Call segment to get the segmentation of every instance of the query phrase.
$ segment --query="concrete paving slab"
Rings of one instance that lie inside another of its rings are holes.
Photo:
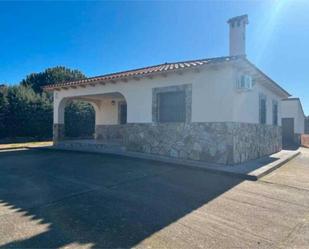
[[[133,160],[130,158],[124,157],[120,157],[113,155],[105,155],[86,153],[81,153],[56,151],[28,150],[21,151],[11,151],[4,153],[0,153],[0,172],[6,171],[6,173],[15,174],[19,176],[29,176],[48,173],[56,177],[69,178],[83,184],[87,184],[91,187],[96,186],[111,186],[121,182],[129,181],[132,179],[147,177],[149,175],[155,175],[161,172],[167,171],[174,169],[173,165],[168,165],[161,162],[156,162],[145,160]]]
[[[309,191],[304,180],[294,187],[294,179],[287,176],[283,183],[279,177],[285,174],[284,166],[273,172],[276,176],[269,175],[257,181],[249,181],[227,175],[181,167],[174,165],[122,157],[50,151],[0,152],[0,193],[0,211],[0,248],[166,248],[279,248],[308,248]],[[294,158],[287,164],[291,173],[296,168],[302,169],[302,174],[308,174],[305,166],[309,161],[309,153],[302,151],[302,156]]]
[[[282,241],[278,247],[281,248],[301,249],[303,248],[304,249],[308,248],[309,242],[309,218],[308,216],[304,218],[303,222],[302,222],[295,227],[293,231],[290,235],[286,240]]]
[[[17,175],[11,174],[1,174],[0,189],[0,216],[5,214],[9,212],[14,212],[19,209],[28,209],[58,200],[70,196],[74,195],[78,193],[90,191],[88,190],[92,189],[84,184],[80,184],[68,180],[64,180],[47,174],[40,174],[27,177],[23,176],[21,177]]]
[[[309,161],[308,163],[309,152],[308,154],[309,149],[303,148],[301,150],[301,154],[296,158],[288,163],[284,164],[280,171],[275,171],[267,176],[263,177],[263,181],[271,182],[273,183],[291,186],[296,188],[300,188],[304,189],[309,190]]]
[[[264,176],[270,173],[276,169],[280,167],[287,162],[300,154],[300,150],[281,150],[281,151],[271,155],[263,157],[258,159],[235,165],[226,165],[190,160],[178,159],[164,156],[141,153],[137,152],[121,151],[110,152],[104,151],[82,151],[78,150],[79,152],[86,153],[96,154],[115,155],[133,158],[142,159],[161,162],[187,167],[200,169],[222,174],[230,175],[239,177],[247,180],[251,180],[255,181]],[[75,151],[75,149],[70,147],[71,148],[53,147],[55,146],[45,147],[39,148],[28,148],[31,149],[49,150],[64,151]]]

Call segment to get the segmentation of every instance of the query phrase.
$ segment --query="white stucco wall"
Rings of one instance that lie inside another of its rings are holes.
[[[116,84],[108,83],[104,85],[87,86],[84,88],[79,87],[74,89],[60,90],[54,92],[54,123],[63,123],[63,112],[64,100],[68,98],[84,96],[84,97],[104,94],[119,93],[123,95],[127,103],[127,123],[148,123],[152,122],[152,89],[158,87],[162,87],[188,84],[192,84],[192,122],[223,122],[228,121],[254,123],[259,123],[259,93],[264,93],[267,97],[267,123],[272,125],[272,99],[278,100],[279,114],[278,121],[280,126],[281,119],[280,110],[281,101],[279,96],[257,83],[254,87],[252,91],[239,93],[236,88],[236,80],[239,72],[231,65],[221,65],[204,68],[198,72],[187,70],[183,74],[171,73],[166,77],[159,75],[151,79],[147,78],[143,78],[139,80],[130,80],[127,82],[118,81]],[[96,120],[97,124],[118,124],[118,104],[111,105],[111,99],[96,104],[96,110],[97,115]]]
[[[264,86],[257,80],[254,84],[253,89],[248,91],[233,91],[233,95],[234,115],[234,121],[240,121],[248,123],[259,123],[259,104],[260,94],[263,94],[266,98],[266,124],[273,125],[273,114],[272,110],[273,106],[273,101],[277,101],[278,105],[278,125],[281,126],[281,101],[282,97],[272,91],[268,89]]]
[[[62,111],[55,111],[63,108],[65,99],[68,98],[113,93],[117,92],[123,95],[127,103],[127,123],[148,123],[152,122],[152,89],[158,87],[162,87],[187,84],[192,84],[192,122],[232,121],[233,117],[232,106],[226,103],[232,102],[232,95],[227,93],[233,91],[233,84],[232,80],[233,70],[231,67],[225,67],[219,70],[210,69],[197,72],[190,71],[180,75],[175,73],[166,77],[158,76],[152,79],[146,78],[139,80],[131,80],[127,82],[118,82],[115,84],[108,83],[105,85],[88,86],[84,88],[62,90],[54,92],[54,123],[63,123]],[[97,121],[102,124],[114,123],[118,115],[117,105],[111,106],[108,105],[108,101],[98,108],[102,111]]]
[[[106,124],[106,125],[111,124],[117,124],[118,122],[118,99],[113,100],[115,101],[113,104],[111,99],[103,99],[99,104],[99,110],[96,116],[96,123],[97,125],[101,125]]]
[[[302,109],[300,101],[297,99],[289,99],[291,100],[286,100],[282,101],[282,118],[294,118],[294,132],[300,134],[304,134],[305,117]]]

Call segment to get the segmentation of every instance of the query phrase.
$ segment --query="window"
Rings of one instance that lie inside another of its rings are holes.
[[[274,100],[272,106],[272,111],[273,121],[273,125],[277,126],[278,124],[278,102]]]
[[[253,87],[253,81],[251,76],[249,75],[241,75],[237,81],[237,88],[240,90],[251,90]]]
[[[260,95],[259,102],[259,118],[260,124],[266,124],[266,116],[267,112],[266,103],[266,97],[264,95]]]
[[[167,123],[170,122],[184,122],[186,123],[191,122],[192,90],[192,84],[184,84],[182,85],[176,85],[163,87],[153,88],[152,91],[152,121],[156,123],[159,122]]]
[[[169,92],[162,92],[157,94],[158,110],[158,122],[185,122],[186,118],[186,110],[185,95],[185,91],[173,91]]]

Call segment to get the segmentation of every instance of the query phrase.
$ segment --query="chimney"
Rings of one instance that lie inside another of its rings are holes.
[[[248,15],[241,15],[243,16],[239,16],[229,19],[227,23],[229,24],[229,50],[230,56],[245,55],[246,55],[246,35],[245,37],[246,26],[249,22],[248,21]]]

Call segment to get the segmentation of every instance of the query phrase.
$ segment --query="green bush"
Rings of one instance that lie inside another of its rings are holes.
[[[66,106],[65,111],[65,135],[68,137],[73,137],[71,138],[78,137],[88,138],[93,135],[95,128],[95,112],[91,104],[79,101],[73,101]]]
[[[53,100],[51,94],[43,92],[41,87],[47,84],[53,84],[66,81],[81,79],[86,77],[80,71],[76,70],[71,70],[64,67],[47,68],[44,72],[38,73],[33,73],[27,76],[19,85],[13,86],[0,86],[0,138],[5,138],[28,137],[40,139],[52,138],[53,112]],[[71,137],[90,137],[94,132],[94,111],[91,105],[86,103],[75,101],[67,105],[65,113],[66,136]]]
[[[7,137],[51,137],[52,131],[52,101],[43,94],[38,94],[34,92],[32,88],[19,85],[19,86],[8,87],[7,92],[6,98],[7,104],[6,110],[4,114],[4,120],[5,132],[3,132],[2,136]]]

